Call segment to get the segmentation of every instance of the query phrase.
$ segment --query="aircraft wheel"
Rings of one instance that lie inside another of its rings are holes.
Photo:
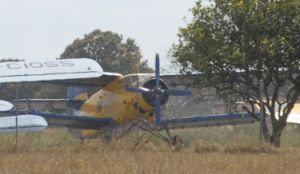
[[[174,148],[175,151],[180,151],[182,147],[183,148],[184,147],[183,142],[180,137],[179,135],[175,135],[172,140],[172,144]]]

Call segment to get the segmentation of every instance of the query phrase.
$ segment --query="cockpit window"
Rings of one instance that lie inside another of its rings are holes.
[[[143,86],[144,83],[149,79],[153,78],[153,75],[149,74],[131,74],[124,77],[124,83],[126,87],[132,87]]]

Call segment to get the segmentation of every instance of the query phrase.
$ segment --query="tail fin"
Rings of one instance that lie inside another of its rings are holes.
[[[85,101],[89,98],[88,97],[87,89],[83,87],[79,86],[69,86],[67,89],[67,99],[71,100],[82,101],[79,105],[77,101],[76,104],[69,105],[68,110],[68,114],[74,114],[75,111],[80,110],[80,108],[84,102]]]

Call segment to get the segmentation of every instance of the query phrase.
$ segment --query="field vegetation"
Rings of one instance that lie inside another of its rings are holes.
[[[184,143],[184,147],[180,151],[176,150],[158,139],[147,135],[137,146],[136,141],[138,133],[134,132],[130,135],[122,139],[114,140],[110,143],[106,143],[98,139],[87,140],[83,142],[73,137],[65,129],[49,129],[40,133],[19,134],[18,143],[18,147],[15,146],[15,135],[11,134],[6,134],[0,135],[0,173],[99,173],[103,174],[108,173],[128,174],[129,173],[146,174],[173,173],[171,174],[194,173],[220,173],[225,174],[250,173],[297,173],[300,169],[298,162],[300,158],[300,137],[298,127],[293,125],[288,127],[284,133],[283,138],[283,147],[279,149],[274,148],[268,145],[260,144],[258,138],[258,125],[255,124],[251,125],[246,125],[230,127],[223,127],[188,129],[174,131],[171,133],[180,135]]]

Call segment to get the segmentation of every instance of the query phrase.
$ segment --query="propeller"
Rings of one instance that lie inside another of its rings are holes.
[[[160,55],[156,54],[155,67],[155,87],[151,89],[143,87],[137,87],[139,88],[131,87],[127,87],[126,90],[132,92],[144,94],[150,94],[153,96],[154,96],[153,104],[155,111],[155,113],[156,125],[159,126],[161,125],[161,110],[160,105],[161,107],[161,102],[160,100],[163,95],[178,96],[186,96],[191,95],[191,92],[189,91],[179,90],[175,90],[163,89],[161,86],[160,81],[161,83],[160,76],[160,63],[159,56]]]

